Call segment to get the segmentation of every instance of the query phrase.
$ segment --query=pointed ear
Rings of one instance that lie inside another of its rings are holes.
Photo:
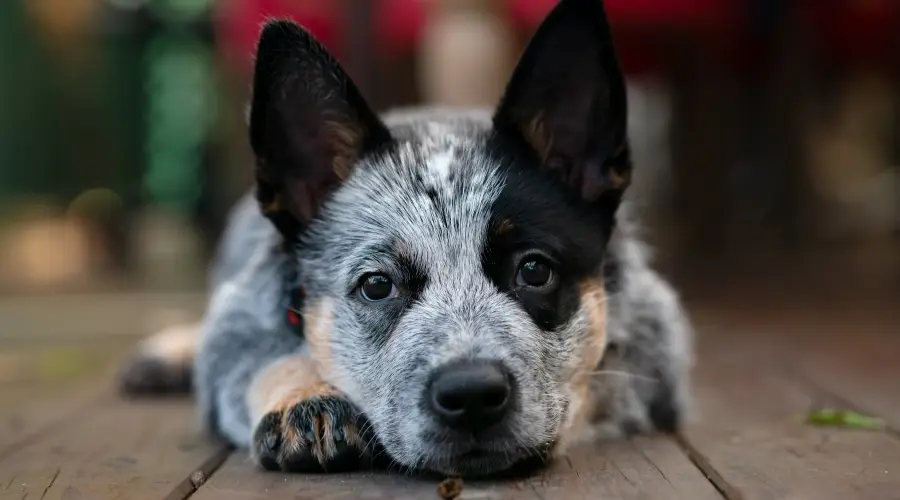
[[[630,179],[630,163],[626,132],[627,105],[625,88],[613,45],[611,32],[601,0],[561,0],[539,27],[521,57],[494,116],[495,131],[502,137],[515,140],[535,153],[543,168],[552,170],[584,200],[591,203],[607,198],[617,204]]]
[[[392,140],[389,131],[368,106],[353,83],[333,57],[304,29],[291,21],[272,21],[263,28],[257,50],[250,117],[250,142],[256,157],[257,198],[264,214],[272,220],[287,239],[297,235],[315,216],[327,196],[347,178],[357,163],[363,156],[387,145]]]

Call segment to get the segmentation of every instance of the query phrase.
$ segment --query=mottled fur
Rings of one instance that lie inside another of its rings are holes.
[[[194,370],[194,388],[206,424],[236,445],[250,449],[263,466],[288,470],[331,470],[349,454],[359,456],[380,447],[399,466],[455,474],[496,473],[536,454],[561,454],[569,443],[653,430],[674,431],[686,412],[692,347],[690,328],[673,289],[651,269],[622,196],[631,174],[626,137],[624,92],[599,1],[562,0],[527,50],[497,111],[414,109],[373,117],[337,65],[303,32],[289,24],[270,25],[261,44],[251,129],[257,160],[259,189],[236,205],[213,268],[212,295],[202,327]],[[432,372],[461,358],[501,361],[514,380],[515,404],[501,425],[477,435],[444,428],[422,402]],[[553,289],[535,290],[516,284],[516,267],[523,256],[537,253],[555,264]],[[374,272],[389,274],[399,290],[397,297],[374,305],[357,293],[361,277]],[[285,322],[289,286],[302,286],[306,293],[303,337]],[[317,127],[343,131],[331,144],[332,133],[316,134]],[[298,67],[283,53],[295,48]],[[303,70],[306,78],[282,74]],[[259,204],[275,209],[264,214]]]

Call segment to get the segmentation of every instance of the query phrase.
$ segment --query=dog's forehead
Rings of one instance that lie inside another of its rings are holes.
[[[496,163],[485,151],[487,124],[483,115],[454,112],[428,114],[418,112],[411,115],[392,115],[386,118],[397,141],[397,147],[383,155],[369,158],[339,192],[332,207],[336,209],[342,225],[347,229],[354,228],[371,243],[394,242],[429,260],[462,252],[473,255],[479,252],[490,219],[493,205],[502,188],[503,180]]]

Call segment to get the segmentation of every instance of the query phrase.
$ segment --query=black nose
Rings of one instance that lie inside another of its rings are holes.
[[[461,430],[476,431],[481,430],[499,422],[507,412],[511,403],[513,392],[508,372],[498,363],[482,361],[468,361],[448,365],[435,372],[427,395],[431,409],[446,425]]]

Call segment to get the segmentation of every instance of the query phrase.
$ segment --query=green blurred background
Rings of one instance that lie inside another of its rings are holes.
[[[129,290],[202,290],[207,262],[231,202],[249,186],[250,162],[243,123],[253,38],[265,16],[291,16],[309,26],[340,58],[378,109],[425,102],[468,105],[491,104],[531,30],[553,2],[537,0],[3,0],[0,9],[0,291],[8,297]],[[900,287],[900,62],[900,9],[890,0],[769,1],[765,0],[607,0],[628,77],[638,173],[635,192],[662,267],[690,295],[790,293],[794,296],[895,295]]]

